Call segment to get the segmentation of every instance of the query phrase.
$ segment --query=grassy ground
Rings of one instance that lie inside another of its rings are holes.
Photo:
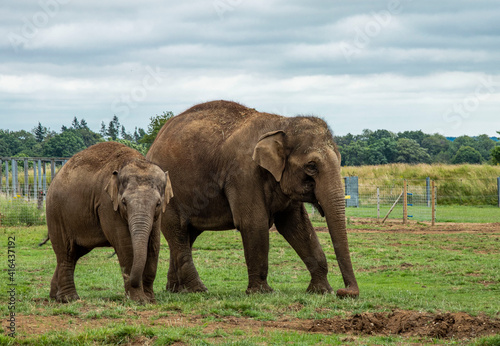
[[[6,245],[9,237],[15,236],[16,339],[0,336],[0,344],[19,343],[44,345],[63,344],[171,344],[175,343],[198,344],[239,344],[243,345],[266,344],[375,344],[396,345],[421,342],[444,344],[469,342],[486,345],[500,342],[499,335],[473,339],[451,339],[418,335],[414,336],[353,334],[339,334],[328,332],[306,333],[301,325],[338,317],[401,310],[426,313],[463,312],[471,315],[498,318],[500,283],[499,231],[441,232],[436,229],[414,232],[404,228],[387,230],[363,229],[351,224],[349,238],[353,263],[361,291],[359,299],[339,299],[332,295],[317,295],[304,293],[309,281],[309,274],[296,254],[277,232],[271,232],[269,283],[276,291],[271,294],[245,295],[247,276],[240,236],[236,231],[203,233],[195,244],[194,257],[199,273],[210,292],[201,294],[170,294],[164,289],[168,267],[168,249],[163,238],[158,275],[154,285],[158,304],[141,306],[124,299],[123,283],[116,257],[108,258],[113,249],[96,249],[80,260],[74,277],[81,300],[68,304],[59,304],[48,300],[50,280],[55,266],[55,258],[50,245],[38,248],[37,243],[46,236],[46,228],[42,226],[27,228],[0,228],[0,240]],[[8,303],[7,247],[2,246],[3,275],[0,284],[0,294],[3,335],[8,334]],[[329,281],[335,289],[343,286],[328,233],[318,232],[330,266]]]
[[[429,177],[436,182],[437,190],[437,199],[439,204],[493,205],[498,203],[498,194],[497,177],[500,177],[500,166],[484,165],[471,165],[419,164],[415,165],[401,164],[387,164],[389,165],[346,167],[342,167],[342,176],[359,176],[360,194],[370,187],[386,188],[392,186],[403,186],[403,179],[408,180],[408,185],[425,186],[425,179]]]
[[[473,206],[443,205],[436,206],[436,222],[472,223],[491,223],[500,222],[500,208],[493,206]],[[346,208],[346,216],[350,218],[377,218],[377,211],[376,206],[371,207]],[[408,214],[413,216],[409,220],[431,222],[431,208],[425,207],[408,207]],[[396,206],[387,219],[402,219],[403,212],[401,206]],[[382,220],[389,211],[390,207],[386,205],[381,207],[380,212],[380,220]]]

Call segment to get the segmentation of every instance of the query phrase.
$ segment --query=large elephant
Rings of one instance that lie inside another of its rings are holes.
[[[161,215],[172,196],[172,188],[168,174],[155,165],[145,160],[144,156],[137,151],[117,142],[103,142],[90,147],[74,155],[57,174],[47,191],[46,208],[48,234],[57,258],[57,266],[51,282],[50,297],[60,302],[66,302],[79,299],[74,282],[74,271],[77,260],[96,247],[111,246],[115,249],[122,271],[126,294],[130,299],[141,302],[154,302],[153,284],[156,274],[160,242],[160,229]]]
[[[304,202],[312,203],[326,219],[345,287],[336,291],[339,296],[359,296],[359,291],[351,263],[346,231],[344,194],[340,172],[340,156],[326,123],[317,117],[297,117],[289,118],[273,114],[262,113],[233,102],[215,101],[197,105],[169,120],[162,128],[147,154],[148,159],[170,173],[175,197],[168,206],[162,220],[162,231],[169,244],[170,254],[167,289],[174,292],[187,292],[206,291],[193,263],[192,244],[204,230],[229,230],[235,228],[241,232],[249,280],[247,293],[273,291],[267,282],[268,269],[269,231],[273,224],[295,250],[305,264],[311,275],[308,291],[325,293],[333,291],[327,279],[328,268],[326,258],[306,212]]]

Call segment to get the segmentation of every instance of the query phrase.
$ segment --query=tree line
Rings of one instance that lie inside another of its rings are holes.
[[[440,134],[426,134],[419,130],[394,133],[387,130],[379,130],[373,131],[366,129],[359,135],[348,134],[344,136],[337,136],[336,141],[342,156],[342,166],[377,165],[395,163],[402,163],[415,164],[419,163],[476,164],[481,164],[485,163],[500,164],[500,144],[486,135],[473,136],[462,136],[450,139]]]
[[[155,138],[157,133],[166,121],[173,116],[173,112],[162,112],[164,113],[150,118],[150,123],[147,130],[136,127],[133,133],[128,132],[115,115],[107,125],[102,121],[101,128],[99,132],[95,132],[90,129],[85,119],[78,120],[75,116],[70,126],[63,125],[59,132],[51,130],[44,126],[39,122],[37,126],[30,131],[23,130],[19,131],[0,130],[0,156],[7,157],[70,157],[76,153],[96,143],[106,141],[117,141],[138,150],[145,155]]]
[[[374,131],[366,129],[359,135],[349,134],[335,138],[342,156],[342,166],[379,165],[393,163],[402,163],[415,164],[419,163],[478,164],[500,164],[500,143],[493,140],[486,135],[472,136],[460,136],[451,140],[439,134],[426,134],[421,131],[408,131],[396,133],[386,130],[378,130]],[[37,126],[30,131],[18,131],[0,130],[0,156],[7,157],[69,157],[82,150],[96,143],[109,140],[121,142],[145,154],[154,140],[158,132],[166,121],[174,115],[170,111],[150,118],[150,122],[146,130],[136,127],[133,133],[128,132],[115,115],[107,125],[103,121],[99,132],[92,131],[84,119],[79,120],[75,116],[70,126],[63,125],[58,133],[45,127],[39,122]]]

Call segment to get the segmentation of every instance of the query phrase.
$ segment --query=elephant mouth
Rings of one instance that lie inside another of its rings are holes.
[[[320,204],[318,203],[320,202],[313,202],[312,204],[318,211],[323,218],[325,215],[325,214]]]

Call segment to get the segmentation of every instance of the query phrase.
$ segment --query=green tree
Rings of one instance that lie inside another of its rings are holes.
[[[399,138],[396,145],[397,153],[396,162],[403,163],[408,163],[412,164],[421,163],[430,163],[430,157],[426,149],[422,148],[415,140],[406,138]]]
[[[145,144],[148,149],[149,149],[163,125],[170,119],[175,115],[170,111],[166,112],[164,111],[161,115],[157,115],[150,118],[150,124],[148,125],[148,129],[146,133],[142,137],[138,142]]]
[[[479,164],[483,162],[483,159],[481,154],[477,150],[470,146],[465,145],[465,146],[460,147],[455,156],[453,157],[452,162],[454,164],[465,164],[463,163]]]
[[[435,156],[442,152],[447,151],[449,148],[451,143],[447,138],[442,135],[435,133],[437,134],[430,135],[423,139],[422,142],[421,146],[426,149],[431,156]]]
[[[39,143],[42,143],[46,136],[48,131],[46,127],[42,126],[40,122],[38,122],[38,126],[33,129],[32,132],[34,133],[36,141]]]
[[[491,153],[492,163],[498,165],[500,164],[500,146],[495,146],[491,151]]]
[[[429,135],[424,134],[421,130],[416,130],[418,131],[406,131],[398,133],[397,138],[399,139],[403,138],[415,140],[419,145],[422,145],[423,140]]]
[[[100,132],[99,132],[102,137],[104,138],[108,135],[107,134],[106,126],[103,120],[101,123],[101,125]]]
[[[475,149],[480,153],[483,159],[483,161],[489,161],[491,158],[491,152],[492,150],[495,146],[495,141],[491,139],[488,135],[484,134],[478,136],[473,139],[475,139],[475,143],[474,148]]]
[[[114,141],[119,138],[120,132],[120,123],[118,117],[115,115],[114,114],[112,121],[109,122],[108,127],[106,131],[106,135],[109,136],[110,139]]]
[[[72,128],[76,130],[80,129],[80,123],[77,118],[76,116],[75,116],[72,122]]]
[[[86,148],[85,144],[80,134],[77,130],[73,129],[68,129],[60,134],[56,135],[47,141],[44,147],[44,155],[51,157],[69,157],[82,150]]]

